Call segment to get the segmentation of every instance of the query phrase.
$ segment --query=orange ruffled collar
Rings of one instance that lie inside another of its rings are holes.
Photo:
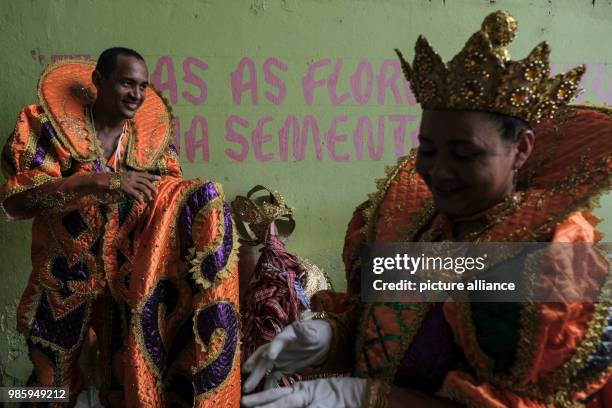
[[[366,210],[367,224],[364,231],[370,241],[409,241],[417,239],[424,241],[442,239],[495,242],[514,241],[546,241],[554,231],[555,226],[577,211],[589,211],[596,205],[599,197],[610,189],[612,182],[612,109],[601,107],[573,106],[568,108],[554,120],[541,124],[535,129],[536,141],[533,153],[519,175],[519,186],[523,187],[516,202],[501,203],[478,215],[474,230],[458,237],[452,230],[455,223],[435,210],[430,192],[422,179],[414,170],[415,152],[400,161],[396,167],[388,169],[388,178],[377,181],[378,191],[370,196],[370,208]],[[585,214],[593,225],[597,222],[596,218]]]
[[[103,157],[102,149],[88,118],[86,109],[95,99],[96,91],[91,79],[96,62],[89,60],[65,60],[48,66],[39,78],[38,93],[40,102],[47,116],[56,130],[58,137],[70,152],[73,158],[78,161],[87,162]],[[130,167],[139,170],[153,169],[172,139],[173,125],[171,110],[167,103],[150,84],[147,96],[133,119],[128,121],[129,135],[127,146],[126,164]]]

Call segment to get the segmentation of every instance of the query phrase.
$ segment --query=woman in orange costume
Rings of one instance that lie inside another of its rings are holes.
[[[0,187],[0,200],[10,218],[32,218],[32,272],[18,309],[18,329],[26,336],[34,369],[27,386],[69,386],[71,405],[84,385],[77,360],[88,330],[93,329],[98,343],[101,384],[100,397],[104,406],[154,407],[177,406],[193,407],[237,407],[239,398],[238,287],[234,225],[220,185],[199,179],[183,180],[175,148],[171,144],[173,124],[169,107],[148,83],[148,73],[143,58],[131,49],[115,48],[103,52],[97,66],[89,61],[65,61],[47,68],[39,80],[40,105],[30,105],[22,110],[15,130],[3,149],[2,166],[7,181]]]
[[[610,375],[612,371],[612,332],[611,281],[607,261],[595,250],[568,256],[571,274],[585,273],[601,290],[599,303],[577,301],[532,303],[359,303],[362,269],[360,250],[365,244],[403,241],[536,242],[594,243],[602,239],[590,210],[597,197],[610,187],[612,136],[612,110],[566,106],[575,94],[584,66],[549,79],[548,46],[542,42],[524,60],[512,61],[505,46],[516,36],[516,21],[506,12],[495,12],[486,18],[481,29],[470,38],[462,51],[446,65],[422,36],[418,41],[412,66],[398,52],[406,76],[423,110],[419,150],[388,170],[388,177],[377,184],[378,192],[356,210],[348,228],[343,256],[347,272],[348,294],[319,293],[319,304],[325,311],[323,322],[304,322],[283,331],[268,346],[262,346],[243,366],[251,374],[244,387],[249,392],[265,374],[289,373],[306,367],[302,362],[350,372],[353,377],[322,379],[295,384],[291,389],[272,389],[242,398],[245,406],[288,407],[297,406],[428,407],[459,406],[482,407],[537,407],[612,406]],[[553,278],[565,272],[561,262],[552,266]],[[551,289],[546,281],[537,281],[535,288]]]

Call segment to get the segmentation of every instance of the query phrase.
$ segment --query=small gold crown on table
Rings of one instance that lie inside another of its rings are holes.
[[[399,57],[404,74],[423,109],[434,110],[470,110],[494,112],[519,118],[533,126],[543,120],[553,118],[558,110],[570,102],[578,93],[578,85],[585,70],[584,64],[565,73],[549,78],[550,70],[549,59],[550,49],[546,41],[538,44],[524,60],[512,61],[506,46],[515,38],[517,31],[517,23],[515,18],[505,11],[496,11],[485,18],[479,31],[472,35],[463,48],[450,62],[445,63],[423,36],[419,36],[415,46],[415,54],[412,66],[407,62],[399,50],[395,50]]]

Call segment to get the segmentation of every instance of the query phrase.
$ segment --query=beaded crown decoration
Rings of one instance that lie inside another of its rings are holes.
[[[578,93],[578,85],[585,70],[584,64],[565,73],[549,78],[550,70],[549,59],[550,49],[546,41],[537,45],[525,59],[513,61],[506,47],[515,37],[517,32],[517,23],[515,18],[506,11],[496,11],[485,18],[479,31],[472,35],[463,48],[451,61],[445,63],[423,36],[419,36],[415,46],[415,54],[412,66],[407,62],[400,51],[396,49],[404,74],[423,109],[438,110],[470,110],[494,112],[519,118],[533,126],[542,120],[553,118],[558,110],[570,102]]]

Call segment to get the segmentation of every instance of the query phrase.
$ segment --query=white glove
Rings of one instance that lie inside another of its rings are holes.
[[[322,363],[325,359],[330,349],[332,337],[332,329],[329,323],[323,320],[307,320],[288,325],[268,343],[259,347],[243,365],[243,373],[250,373],[242,388],[246,393],[251,392],[259,383],[264,376],[268,375],[264,387],[269,388],[275,387],[282,376],[294,373],[302,369]]]
[[[270,389],[254,394],[242,397],[241,404],[245,407],[250,408],[254,407],[265,408],[299,408],[303,407],[314,408],[358,408],[366,405],[367,391],[367,380],[359,378],[328,378],[319,380],[295,382],[291,387],[283,387]]]

